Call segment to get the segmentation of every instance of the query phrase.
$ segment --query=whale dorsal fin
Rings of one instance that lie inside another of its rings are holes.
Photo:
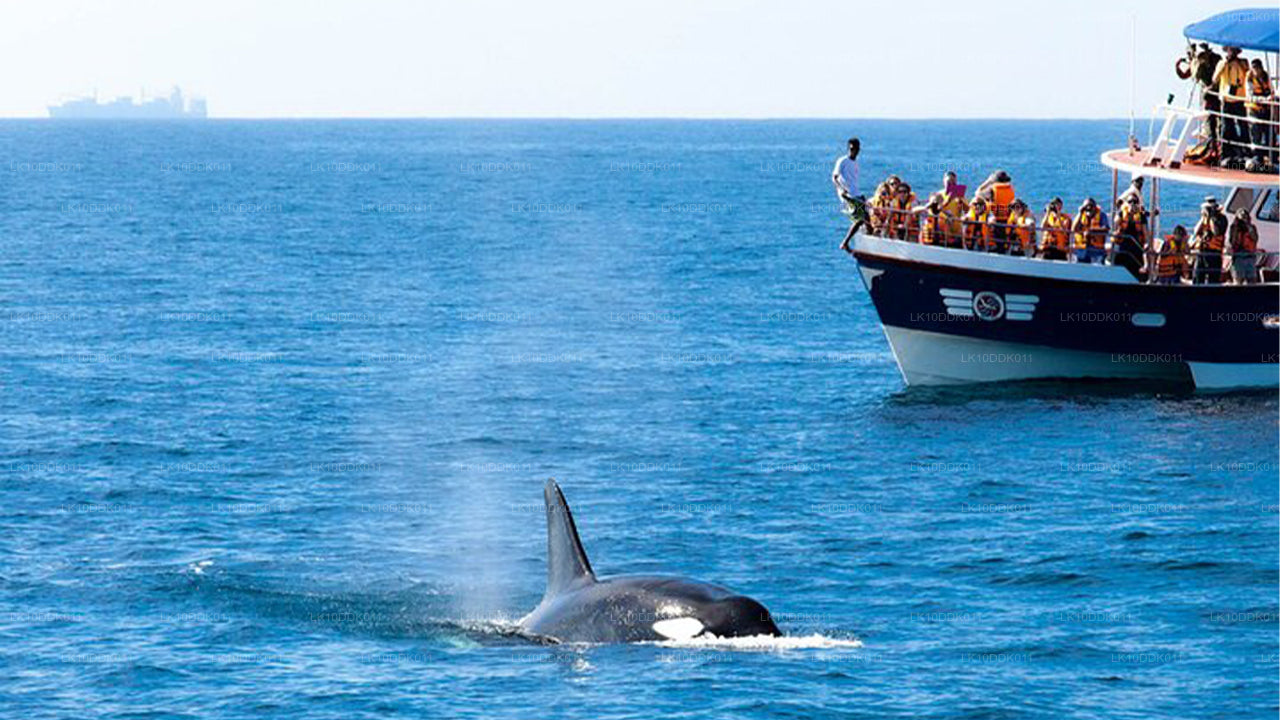
[[[547,523],[547,584],[544,600],[552,597],[577,584],[595,582],[595,577],[578,535],[572,515],[563,494],[554,479],[549,479],[544,488]]]

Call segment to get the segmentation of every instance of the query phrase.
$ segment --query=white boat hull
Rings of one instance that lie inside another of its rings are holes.
[[[950,385],[1021,380],[1102,378],[1141,379],[1191,383],[1192,377],[1185,363],[1157,356],[1132,357],[1004,342],[947,334],[885,326],[885,332],[905,382],[914,386]],[[1268,368],[1275,375],[1275,365]]]

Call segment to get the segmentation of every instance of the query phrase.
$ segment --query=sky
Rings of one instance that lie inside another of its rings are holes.
[[[1184,48],[1182,26],[1242,4],[1209,0],[999,0],[976,2],[827,0],[360,0],[0,0],[0,117],[43,117],[47,104],[97,91],[99,97],[164,93],[172,84],[208,99],[210,116],[241,118],[292,117],[1063,118],[1127,117],[1130,110],[1131,18],[1137,16],[1137,115],[1144,116],[1170,92],[1186,92],[1171,70]]]

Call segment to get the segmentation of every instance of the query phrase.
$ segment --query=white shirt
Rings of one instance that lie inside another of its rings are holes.
[[[834,169],[833,175],[839,188],[846,194],[852,197],[856,197],[861,194],[859,190],[859,167],[857,162],[844,155],[837,159]]]

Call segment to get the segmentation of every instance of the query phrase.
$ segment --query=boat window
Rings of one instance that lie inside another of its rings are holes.
[[[1257,214],[1259,220],[1274,222],[1280,221],[1280,194],[1273,190],[1268,189],[1264,195]]]
[[[1227,213],[1233,213],[1240,208],[1252,209],[1254,198],[1254,190],[1251,188],[1242,188],[1236,190],[1231,196],[1227,206]]]

